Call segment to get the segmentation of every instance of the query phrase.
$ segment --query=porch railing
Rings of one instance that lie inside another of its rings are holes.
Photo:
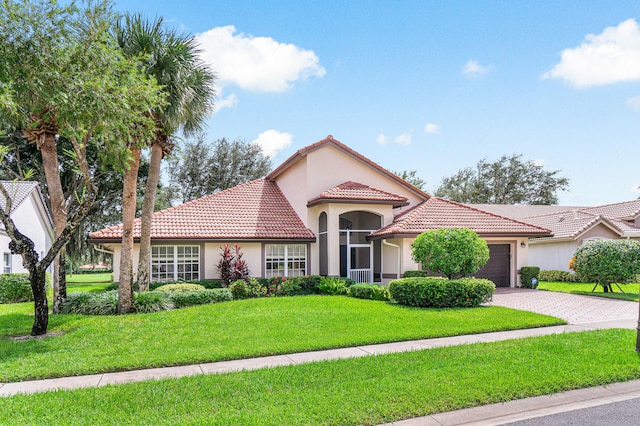
[[[372,281],[372,270],[370,269],[351,269],[350,272],[350,278],[354,281],[358,283],[371,283]]]

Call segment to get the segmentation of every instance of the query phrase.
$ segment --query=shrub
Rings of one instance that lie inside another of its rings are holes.
[[[227,243],[221,249],[221,258],[218,264],[218,271],[223,286],[228,287],[231,283],[241,279],[247,281],[249,280],[249,270],[246,261],[242,260],[241,246],[236,245],[233,251]]]
[[[539,276],[539,281],[554,282],[578,282],[579,280],[576,274],[570,272],[559,270],[541,270]]]
[[[19,273],[11,273],[7,274],[0,274],[0,303],[16,303],[29,301],[33,301],[33,295],[29,279],[27,274]]]
[[[412,244],[412,257],[414,261],[422,264],[425,268],[434,273],[440,273],[451,279],[470,275],[478,271],[489,260],[489,251],[486,241],[482,240],[474,231],[464,228],[440,229],[427,231],[419,235]]]
[[[231,292],[233,299],[237,300],[249,298],[249,287],[246,281],[242,280],[237,280],[232,282],[228,287]]]
[[[578,247],[575,252],[575,270],[581,281],[596,283],[602,286],[604,292],[610,292],[612,283],[627,283],[635,279],[636,275],[640,273],[640,242],[631,240],[595,240],[586,243]]]
[[[430,275],[428,271],[420,270],[408,270],[403,273],[403,278],[422,277],[426,277],[430,276]]]
[[[318,289],[320,294],[333,295],[346,295],[348,291],[347,279],[343,278],[333,278],[323,277],[319,284]]]
[[[356,298],[373,300],[386,301],[390,301],[390,295],[389,290],[385,287],[380,285],[372,284],[355,284],[349,287],[349,295]]]
[[[162,292],[181,292],[199,290],[203,290],[206,288],[203,286],[198,284],[184,283],[177,283],[175,284],[167,284],[159,287],[155,289],[155,291]]]
[[[284,281],[279,285],[275,294],[277,296],[294,296],[303,294],[303,290],[299,280],[291,278]]]
[[[69,293],[66,300],[61,304],[61,313],[74,313],[88,315],[115,315],[117,311],[117,306],[118,298],[117,291],[107,291],[98,293],[78,292]]]
[[[232,291],[228,288],[225,289],[221,288],[209,289],[181,292],[175,292],[167,294],[176,308],[181,308],[189,306],[208,304],[233,300]]]
[[[456,280],[451,280],[440,277],[417,277],[413,278],[404,278],[391,281],[389,288],[390,295],[395,302],[408,306],[445,308],[452,307],[476,307],[491,300],[495,287],[494,283],[486,279],[464,278]]]
[[[531,288],[535,289],[538,285],[540,270],[540,268],[535,266],[523,266],[520,270],[520,282],[522,287],[527,288]]]
[[[299,285],[301,289],[301,294],[310,294],[319,293],[318,287],[324,277],[317,275],[310,275],[306,276],[293,277],[289,279]]]
[[[135,293],[134,298],[133,305],[137,313],[150,313],[170,310],[174,309],[174,305],[170,297],[170,293],[159,291],[149,291],[147,292]]]
[[[184,281],[187,283],[199,284],[207,289],[218,289],[223,288],[222,284],[220,281],[210,280],[201,280],[197,281]]]

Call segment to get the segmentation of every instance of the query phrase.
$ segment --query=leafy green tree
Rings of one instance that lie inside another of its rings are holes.
[[[265,176],[271,168],[271,162],[269,157],[265,156],[260,146],[238,139],[230,141],[224,138],[208,143],[204,140],[204,136],[200,135],[195,141],[189,141],[169,159],[169,189],[174,200],[185,202],[221,191],[251,180]]]
[[[628,283],[635,279],[640,272],[640,242],[632,240],[595,240],[587,242],[576,249],[574,256],[575,260],[573,266],[581,281],[589,283],[595,283],[602,286],[604,292],[612,292],[612,284],[619,284]]]
[[[465,228],[456,228],[450,229],[442,228],[442,229],[426,231],[418,236],[412,244],[412,258],[433,273],[441,273],[450,279],[454,279],[471,275],[478,271],[489,260],[489,250],[486,242],[473,231]]]
[[[116,31],[119,44],[127,56],[132,58],[141,57],[141,62],[147,75],[156,79],[162,87],[162,92],[167,102],[150,111],[156,125],[156,135],[151,146],[149,171],[142,210],[140,248],[137,282],[140,291],[148,290],[150,278],[150,255],[151,225],[160,177],[160,164],[163,157],[170,154],[174,146],[171,139],[179,129],[188,134],[199,130],[203,127],[206,117],[212,112],[214,91],[214,74],[200,58],[198,46],[193,36],[180,34],[164,25],[163,19],[147,20],[138,14],[127,16],[118,26]],[[123,245],[121,260],[120,286],[129,285],[132,256],[132,234],[128,234],[131,244]],[[133,225],[132,217],[127,217],[127,224]],[[133,210],[128,206],[126,210],[129,214]],[[123,227],[126,220],[123,215]]]
[[[409,171],[405,170],[401,172],[395,171],[393,173],[414,186],[421,190],[425,189],[426,182],[417,175],[417,170],[413,170]]]
[[[45,270],[63,249],[80,223],[89,213],[96,197],[95,172],[106,166],[123,171],[128,160],[124,142],[145,141],[153,134],[153,120],[142,113],[161,102],[158,85],[140,73],[138,62],[123,57],[111,31],[111,26],[117,19],[108,1],[90,2],[79,8],[74,3],[63,6],[54,0],[33,0],[7,1],[0,3],[0,56],[3,60],[0,72],[2,132],[6,133],[8,124],[22,131],[22,136],[36,145],[40,152],[50,200],[56,238],[49,252],[41,259],[33,248],[33,243],[16,228],[7,210],[0,210],[0,218],[11,241],[11,253],[22,254],[24,266],[28,269],[35,301],[35,318],[31,334],[38,335],[46,333],[48,322],[48,305],[45,292]],[[64,152],[82,181],[70,202],[66,204],[60,170],[64,166],[59,159],[58,140],[66,137],[73,148]],[[89,164],[86,148],[93,144],[100,155],[97,164]],[[10,194],[0,185],[0,194],[10,206]],[[54,308],[61,302],[60,289],[54,296]]]
[[[546,171],[543,166],[532,161],[522,161],[522,154],[513,154],[509,156],[504,155],[494,162],[489,162],[485,159],[480,160],[474,168],[463,168],[450,177],[443,178],[440,186],[434,191],[434,195],[440,197],[463,203],[513,204],[527,204],[546,205],[557,204],[558,200],[557,193],[568,189],[569,182],[567,178],[559,176],[560,171]]]

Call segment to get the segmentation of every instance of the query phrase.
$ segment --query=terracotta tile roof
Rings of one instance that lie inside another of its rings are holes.
[[[33,190],[38,188],[38,183],[30,181],[0,181],[8,193],[11,199],[11,213],[26,199]],[[4,196],[0,192],[0,208],[5,209],[7,204]]]
[[[547,236],[552,233],[547,229],[515,220],[507,218],[462,204],[436,197],[433,197],[396,217],[393,223],[371,234],[372,237],[411,236],[417,235],[425,231],[443,228],[469,228],[482,236]]]
[[[323,192],[318,196],[308,202],[307,206],[310,207],[316,204],[327,202],[364,202],[376,204],[389,204],[394,206],[405,206],[409,204],[408,199],[405,197],[378,189],[356,182],[349,181]]]
[[[285,197],[276,183],[263,179],[258,179],[223,191],[158,212],[154,214],[151,234],[153,239],[245,240],[315,240],[314,234],[306,228]],[[122,224],[91,233],[90,240],[95,242],[118,241],[122,236]],[[134,225],[134,238],[140,238],[140,220],[136,219]]]
[[[586,207],[570,206],[546,205],[519,205],[497,204],[465,204],[471,207],[496,214],[501,216],[519,220],[535,216],[544,215],[567,212],[574,210],[582,210]]]
[[[395,181],[417,195],[420,198],[425,200],[429,199],[430,195],[416,187],[367,158],[335,139],[329,134],[325,139],[300,149],[271,172],[266,178],[270,180],[276,180],[279,175],[285,171],[302,158],[312,151],[319,149],[327,145],[331,145],[344,152],[372,168],[378,172]]]
[[[640,200],[633,200],[631,201],[585,208],[582,210],[597,215],[601,215],[612,219],[635,218],[640,214]]]

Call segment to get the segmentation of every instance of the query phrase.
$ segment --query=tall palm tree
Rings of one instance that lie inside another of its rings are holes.
[[[140,291],[148,290],[150,278],[150,238],[152,218],[160,175],[160,166],[163,156],[171,153],[173,146],[171,139],[180,129],[186,134],[192,133],[201,129],[207,116],[211,113],[213,107],[214,85],[215,75],[206,64],[200,59],[198,46],[193,37],[178,33],[174,30],[166,28],[161,17],[151,21],[138,14],[126,17],[118,29],[118,41],[125,54],[131,57],[140,56],[148,76],[154,77],[161,86],[164,94],[166,103],[152,111],[153,118],[156,124],[156,136],[151,146],[149,173],[146,185],[141,218],[141,235],[137,282]],[[124,253],[124,244],[122,256],[130,259],[124,263],[131,264],[132,252]]]

